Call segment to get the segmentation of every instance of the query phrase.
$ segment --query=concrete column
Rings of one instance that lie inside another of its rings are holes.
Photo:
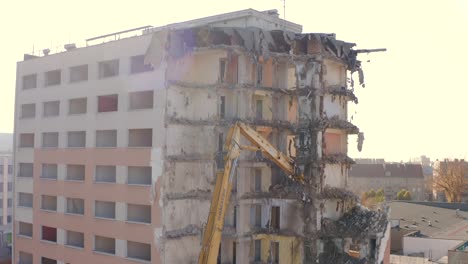
[[[126,213],[126,204],[122,202],[116,202],[116,220],[121,221],[125,221],[127,220]]]
[[[57,244],[61,245],[65,245],[66,239],[66,231],[64,229],[58,228],[57,229]]]
[[[126,184],[127,182],[127,167],[125,166],[116,166],[116,183],[119,184]]]
[[[66,176],[66,164],[58,164],[57,167],[57,174],[58,172],[57,179],[60,180],[65,180]]]
[[[115,242],[116,256],[124,258],[126,258],[126,241],[124,240],[119,239],[115,239]]]
[[[65,213],[66,211],[66,198],[62,196],[57,196],[57,213]]]

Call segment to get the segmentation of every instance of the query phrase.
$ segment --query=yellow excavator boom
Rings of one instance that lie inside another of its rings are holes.
[[[236,122],[236,124],[229,129],[224,147],[227,152],[223,171],[218,171],[207,223],[203,233],[202,245],[198,261],[199,264],[213,264],[217,261],[226,211],[232,191],[232,182],[237,164],[237,162],[242,150],[257,151],[261,151],[263,155],[272,161],[288,174],[293,179],[302,183],[304,182],[304,178],[300,171],[296,166],[293,159],[278,150],[262,136],[256,131],[244,123]],[[253,145],[249,146],[244,146],[240,145],[241,135]]]

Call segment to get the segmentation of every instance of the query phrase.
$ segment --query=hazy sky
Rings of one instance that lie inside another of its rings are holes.
[[[368,0],[338,0],[312,1],[286,0],[286,19],[303,25],[303,32],[315,32],[336,33],[339,39],[357,43],[359,48],[387,48],[388,52],[361,56],[364,68],[366,77],[366,88],[358,88],[356,92],[360,103],[355,107],[350,107],[349,115],[356,113],[353,122],[366,134],[362,153],[356,151],[355,137],[349,137],[349,156],[354,157],[378,157],[399,161],[425,154],[433,159],[447,157],[468,158],[468,103],[468,87],[466,79],[468,75],[468,0],[391,0],[386,1]],[[57,47],[72,41],[82,47],[84,39],[99,35],[147,25],[157,26],[232,11],[249,8],[260,10],[278,9],[283,17],[283,2],[279,0],[252,0],[144,1],[140,0],[128,1],[83,0],[79,1],[5,1],[2,7],[0,19],[0,28],[2,32],[0,70],[0,132],[13,132],[14,95],[16,62],[22,60],[23,54],[36,50],[48,48],[54,53]]]

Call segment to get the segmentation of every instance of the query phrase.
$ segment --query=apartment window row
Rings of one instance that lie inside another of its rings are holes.
[[[146,128],[141,129],[128,129],[128,147],[152,147],[153,141],[153,133],[152,129]],[[95,136],[95,147],[117,147],[117,130],[97,130]],[[66,133],[67,139],[66,143],[68,148],[82,148],[86,147],[86,131],[70,131]],[[42,140],[41,145],[42,148],[59,148],[59,132],[44,132],[40,135]],[[35,142],[34,133],[21,133],[19,139],[19,148],[35,148]]]
[[[128,99],[128,109],[131,110],[152,109],[154,102],[154,91],[150,90],[131,92],[130,91]],[[118,94],[109,94],[107,95],[103,95],[97,96],[97,113],[108,112],[113,112],[118,111]],[[81,97],[77,98],[68,99],[68,114],[73,115],[86,114],[88,111],[87,97]],[[60,101],[58,100],[42,102],[42,113],[43,117],[56,117],[60,116]],[[27,103],[21,105],[20,114],[20,118],[25,119],[31,119],[36,117],[36,103]]]
[[[138,223],[151,223],[151,205],[134,204],[126,203],[126,221]],[[106,219],[116,219],[116,202],[110,201],[104,201],[94,200],[94,217]],[[65,209],[65,214],[84,215],[85,213],[85,200],[80,198],[66,198]],[[47,195],[41,195],[41,209],[43,210],[57,212],[57,196]],[[22,206],[32,207],[32,201],[19,205]]]
[[[128,166],[127,168],[126,183],[130,185],[151,185],[152,181],[152,168],[148,166]],[[94,182],[99,183],[117,183],[117,169],[115,165],[96,165],[94,172]],[[65,180],[74,181],[85,181],[85,165],[77,164],[66,164]],[[58,164],[52,164],[44,163],[42,165],[40,178],[46,179],[57,180],[58,178]],[[19,163],[20,172],[19,177],[33,177],[32,167],[32,163]]]
[[[98,79],[103,79],[120,75],[120,60],[116,59],[110,60],[102,61],[98,62],[98,70],[97,75]],[[69,73],[69,83],[75,83],[89,80],[89,68],[87,64],[73,66],[68,69]],[[149,64],[145,64],[144,55],[130,56],[130,74],[134,74],[139,73],[153,71],[153,67]],[[62,69],[55,69],[44,73],[44,87],[59,85],[63,83]],[[30,74],[22,76],[22,89],[24,90],[38,88],[37,74]]]
[[[13,170],[13,166],[12,165],[8,165],[7,168],[7,172],[9,175],[12,174]],[[1,166],[0,164],[0,175],[3,175],[4,167],[3,163]]]

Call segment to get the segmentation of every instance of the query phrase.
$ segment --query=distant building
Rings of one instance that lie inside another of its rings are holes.
[[[12,221],[12,176],[13,168],[12,153],[0,153],[0,217],[0,248],[4,247],[11,243]]]
[[[356,164],[352,166],[349,172],[349,189],[358,195],[363,195],[361,194],[372,189],[377,190],[383,187],[386,200],[391,200],[396,199],[397,194],[402,188],[410,191],[413,200],[426,200],[424,186],[425,182],[422,170],[422,166],[417,164],[382,163],[368,163],[366,164]]]
[[[412,202],[394,201],[389,203],[390,211],[390,221],[392,226],[391,233],[391,250],[392,254],[399,254],[407,256],[415,256],[427,258],[431,261],[439,261],[448,255],[448,263],[468,263],[464,262],[454,261],[454,258],[460,258],[457,260],[466,260],[465,252],[462,252],[466,247],[468,239],[468,212],[464,211],[468,209],[459,204],[461,210],[452,209],[458,207],[453,204],[430,202]]]

